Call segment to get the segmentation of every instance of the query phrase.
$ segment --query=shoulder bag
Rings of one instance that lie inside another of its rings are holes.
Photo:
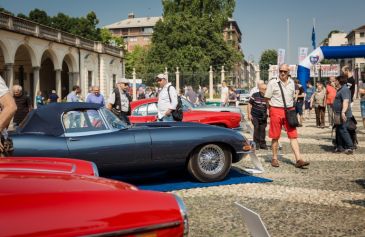
[[[278,85],[279,85],[282,96],[286,118],[288,122],[288,124],[292,127],[298,127],[299,123],[296,112],[295,108],[294,110],[290,110],[287,108],[284,93],[280,82],[279,80]]]

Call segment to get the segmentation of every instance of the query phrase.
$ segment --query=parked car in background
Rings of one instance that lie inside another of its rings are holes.
[[[114,173],[121,174],[157,171],[164,171],[174,169],[187,169],[194,178],[202,182],[211,182],[224,179],[230,170],[231,164],[240,161],[246,153],[252,153],[254,149],[243,135],[233,130],[197,123],[171,122],[144,123],[128,126],[110,111],[98,104],[86,103],[53,103],[31,111],[19,127],[16,132],[11,135],[15,149],[14,156],[34,156],[47,157],[51,156],[60,157],[75,158],[94,162],[97,166],[101,176]],[[222,112],[193,111],[192,113],[204,113],[229,114],[235,119],[241,119],[238,113]],[[74,122],[76,114],[79,121]]]
[[[142,191],[129,184],[107,179],[72,172],[72,163],[66,162],[60,163],[57,159],[47,158],[49,163],[35,159],[29,158],[25,159],[11,158],[7,159],[0,159],[0,207],[1,211],[0,222],[1,236],[124,236],[188,236],[188,218],[184,203],[177,195],[148,191]],[[86,162],[74,160],[74,166]]]
[[[241,129],[241,122],[242,118],[240,113],[231,112],[225,111],[225,112],[202,110],[195,110],[187,100],[183,100],[183,122],[193,122],[205,124],[214,125],[227,128],[237,129]],[[151,99],[140,100],[131,102],[131,106],[132,112],[130,118],[131,123],[139,123],[156,121],[157,111],[157,104],[158,98],[149,98]]]
[[[238,97],[239,98],[237,98],[240,104],[248,104],[250,97],[249,90],[245,89],[236,89],[236,93]]]
[[[244,118],[245,114],[240,107],[232,106],[226,107],[218,105],[208,105],[210,104],[202,105],[197,105],[199,106],[194,105],[190,102],[184,98],[182,98],[182,101],[184,108],[188,109],[186,110],[202,111],[206,111],[225,112],[232,112],[241,114],[242,119],[241,120]]]

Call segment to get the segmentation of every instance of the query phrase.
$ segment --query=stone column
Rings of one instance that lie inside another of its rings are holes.
[[[5,64],[5,76],[4,80],[5,79],[7,84],[9,88],[10,89],[11,89],[14,83],[14,70],[13,65],[15,65],[11,63],[9,64]]]
[[[179,67],[176,67],[176,88],[178,95],[180,92],[180,77],[179,79],[180,72],[179,71]]]
[[[40,67],[33,67],[33,88],[35,93],[34,94],[33,103],[34,101],[34,108],[36,108],[36,103],[35,96],[36,96],[38,91],[40,91]]]
[[[73,78],[72,76],[74,83],[73,81],[73,85],[77,85],[80,86],[81,89],[80,74],[79,72],[74,72],[73,74]]]
[[[225,73],[224,66],[222,66],[221,73],[221,85],[225,79]]]
[[[68,91],[71,91],[73,86],[76,85],[73,83],[75,83],[73,75],[75,74],[72,72],[68,72],[69,86]]]
[[[133,101],[137,100],[136,91],[136,72],[134,67],[133,69],[133,74],[132,72],[133,80],[133,89],[132,87],[133,91]]]
[[[62,70],[59,69],[55,70],[56,74],[56,92],[57,94],[61,99],[62,95],[61,79],[61,71]]]
[[[209,77],[209,99],[212,100],[213,98],[213,70],[212,66],[210,66]]]

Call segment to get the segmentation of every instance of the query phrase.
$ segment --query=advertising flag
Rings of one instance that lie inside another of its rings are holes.
[[[277,65],[279,65],[279,66],[283,64],[284,64],[285,60],[285,49],[278,49],[277,60]]]
[[[308,53],[308,48],[304,47],[300,47],[299,49],[298,56],[298,60],[299,64],[301,62],[307,57]]]
[[[312,44],[314,50],[316,47],[316,39],[315,32],[315,28],[313,25],[312,32],[312,36],[311,40],[312,38]]]

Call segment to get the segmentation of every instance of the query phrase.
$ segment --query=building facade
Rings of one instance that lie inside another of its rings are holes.
[[[105,28],[109,29],[114,36],[118,36],[123,38],[126,46],[127,51],[129,52],[133,51],[134,47],[137,45],[144,47],[148,46],[151,42],[153,31],[155,24],[163,17],[150,17],[136,18],[133,13],[129,13],[128,18],[124,20],[105,26]]]
[[[4,13],[0,13],[0,74],[5,80],[10,89],[15,84],[21,85],[26,93],[30,95],[33,99],[38,91],[42,92],[43,96],[47,97],[51,90],[55,90],[60,98],[64,98],[71,90],[74,85],[79,85],[82,90],[82,95],[85,97],[88,92],[88,88],[92,85],[98,85],[104,95],[109,95],[115,84],[116,78],[123,76],[123,50],[118,48],[83,38],[45,26],[36,23],[31,21],[9,15]]]
[[[348,41],[348,45],[365,45],[365,25],[363,25],[353,30],[349,33],[348,33],[346,37]],[[364,79],[365,77],[365,57],[361,58],[355,58],[347,60],[346,64],[349,64],[354,72],[356,80],[357,79]]]

